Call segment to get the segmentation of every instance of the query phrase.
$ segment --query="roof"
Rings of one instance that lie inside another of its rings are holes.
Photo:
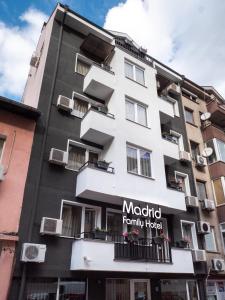
[[[0,97],[0,109],[7,110],[7,111],[15,113],[31,119],[37,120],[41,114],[41,112],[37,109],[24,104],[20,102],[17,102],[11,99],[1,96]]]

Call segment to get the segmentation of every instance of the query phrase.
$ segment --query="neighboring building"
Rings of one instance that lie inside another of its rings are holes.
[[[55,299],[104,300],[185,299],[189,300],[206,299],[206,280],[208,273],[202,236],[196,233],[205,231],[199,222],[199,209],[190,203],[197,195],[181,96],[182,76],[148,56],[145,50],[134,43],[127,34],[106,31],[75,13],[63,5],[59,4],[42,30],[36,52],[31,61],[31,68],[24,94],[24,103],[37,107],[43,114],[37,124],[25,192],[20,228],[20,240],[10,299]],[[143,209],[146,215],[149,208],[149,218],[139,213]],[[128,205],[127,211],[123,211],[124,203]]]
[[[30,156],[36,120],[40,113],[35,109],[26,105],[19,103],[3,97],[0,97],[0,299],[3,300],[7,299],[8,290],[10,285],[11,278],[13,271],[15,255],[15,247],[18,240],[18,230],[22,203]]]

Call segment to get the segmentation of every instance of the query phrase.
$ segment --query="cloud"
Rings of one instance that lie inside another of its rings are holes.
[[[0,94],[13,97],[17,99],[21,97],[23,92],[24,86],[28,75],[29,69],[29,62],[32,54],[35,49],[41,30],[44,21],[46,21],[48,17],[45,14],[38,10],[33,8],[30,8],[22,14],[19,18],[21,25],[11,27],[4,23],[0,21]]]
[[[126,0],[126,2],[118,5],[110,9],[106,15],[104,27],[108,29],[125,32],[131,36],[139,45],[148,48],[148,53],[176,70],[190,79],[201,85],[213,85],[225,97],[225,20],[224,16],[225,6],[225,1],[221,0],[191,0],[185,1],[175,0],[171,1],[165,0]]]

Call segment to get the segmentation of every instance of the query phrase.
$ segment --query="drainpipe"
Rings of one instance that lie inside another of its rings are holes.
[[[39,193],[39,188],[43,167],[43,158],[47,139],[49,120],[50,120],[51,104],[52,106],[54,92],[56,81],[58,69],[59,60],[60,56],[62,42],[63,30],[66,15],[69,7],[68,6],[64,6],[64,13],[60,29],[56,55],[56,59],[51,88],[50,95],[49,99],[50,99],[49,103],[46,110],[47,114],[45,129],[46,129],[44,134],[40,155],[41,159],[39,167],[37,171],[37,182],[35,186],[34,197],[33,210],[32,208],[27,240],[27,242],[31,242],[32,238],[32,233],[36,212]],[[24,292],[26,283],[27,267],[27,263],[23,263],[22,267],[21,282],[19,292],[18,300],[23,300],[24,298]]]

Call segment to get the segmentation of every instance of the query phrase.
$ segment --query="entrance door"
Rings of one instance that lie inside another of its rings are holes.
[[[130,280],[130,293],[131,297],[130,300],[151,300],[150,291],[150,280],[146,279],[133,279],[135,280]]]

